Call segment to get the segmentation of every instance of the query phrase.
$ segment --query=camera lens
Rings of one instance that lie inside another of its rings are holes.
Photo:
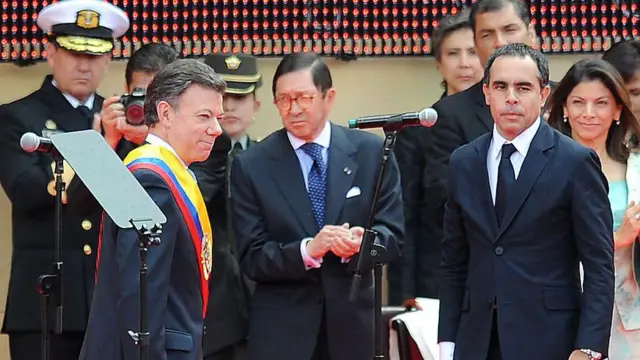
[[[143,124],[144,120],[144,108],[141,104],[133,103],[127,106],[126,111],[126,118],[128,123],[135,126]]]

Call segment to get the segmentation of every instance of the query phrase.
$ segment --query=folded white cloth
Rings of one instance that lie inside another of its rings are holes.
[[[439,351],[437,341],[437,335],[439,312],[439,300],[426,298],[417,298],[416,302],[423,310],[408,312],[395,316],[391,321],[398,319],[402,320],[406,326],[412,339],[416,344],[424,360],[437,360],[439,357]],[[399,355],[397,339],[397,332],[393,329],[390,330],[390,340],[389,352],[390,360],[400,360]]]

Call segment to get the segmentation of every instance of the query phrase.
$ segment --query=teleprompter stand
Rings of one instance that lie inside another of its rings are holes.
[[[383,268],[387,250],[383,245],[376,243],[377,232],[373,229],[374,221],[377,210],[379,195],[383,180],[395,141],[396,136],[396,132],[382,128],[385,130],[385,137],[378,176],[373,195],[373,199],[367,225],[364,234],[351,287],[350,298],[351,301],[356,301],[360,287],[362,276],[373,270],[374,282],[374,317],[375,351],[373,359],[378,360],[385,360],[384,347],[385,340],[382,328],[382,288]]]
[[[41,298],[41,325],[41,360],[50,360],[50,339],[49,316],[50,305],[55,309],[55,313],[53,332],[61,335],[63,328],[63,263],[61,258],[62,244],[61,232],[62,228],[62,196],[65,189],[65,183],[62,178],[64,171],[64,159],[60,153],[54,150],[51,154],[54,160],[54,173],[56,196],[55,194],[54,227],[54,261],[51,267],[51,273],[39,276],[37,284],[37,288]]]
[[[147,304],[148,302],[147,255],[149,248],[160,245],[161,224],[166,222],[165,216],[117,155],[109,146],[100,134],[92,130],[55,134],[51,136],[51,140],[55,147],[71,166],[77,175],[109,216],[119,228],[134,228],[138,234],[139,244],[140,267],[139,276],[140,281],[139,298],[139,327],[137,331],[129,330],[132,341],[140,348],[140,360],[147,360],[149,343]]]

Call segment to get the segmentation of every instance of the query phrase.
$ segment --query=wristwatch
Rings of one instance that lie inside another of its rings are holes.
[[[602,360],[602,354],[588,349],[580,349],[579,351],[585,354],[589,357],[590,360]]]

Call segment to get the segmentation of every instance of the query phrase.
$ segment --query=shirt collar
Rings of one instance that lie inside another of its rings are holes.
[[[188,167],[186,164],[180,157],[170,144],[167,143],[167,142],[156,135],[149,132],[146,138],[146,142],[152,145],[159,146],[163,147],[171,151],[180,161],[184,167],[188,169]]]
[[[248,142],[249,140],[247,135],[246,134],[241,137],[239,140],[231,139],[231,149],[232,147],[232,150],[236,143],[239,143],[244,151],[245,150],[248,148]]]
[[[323,129],[321,133],[314,139],[313,143],[315,143],[322,146],[323,148],[328,149],[330,145],[331,135],[331,125],[329,121],[326,121]],[[294,135],[287,131],[287,135],[292,146],[294,150],[298,150],[301,146],[308,142],[294,136]]]
[[[85,106],[90,109],[93,109],[94,102],[95,98],[95,94],[91,94],[84,103],[80,102],[79,100],[67,93],[63,92],[61,92],[62,94],[67,100],[71,105],[72,107],[76,108],[81,105]],[[52,85],[59,89],[57,83],[54,78],[53,80],[52,78]]]
[[[507,140],[498,133],[496,125],[494,123],[493,132],[493,138],[491,150],[491,156],[496,159],[500,157],[502,148],[505,143],[512,143],[516,149],[516,151],[526,158],[526,156],[530,146],[542,120],[538,118],[532,125],[511,141]]]

